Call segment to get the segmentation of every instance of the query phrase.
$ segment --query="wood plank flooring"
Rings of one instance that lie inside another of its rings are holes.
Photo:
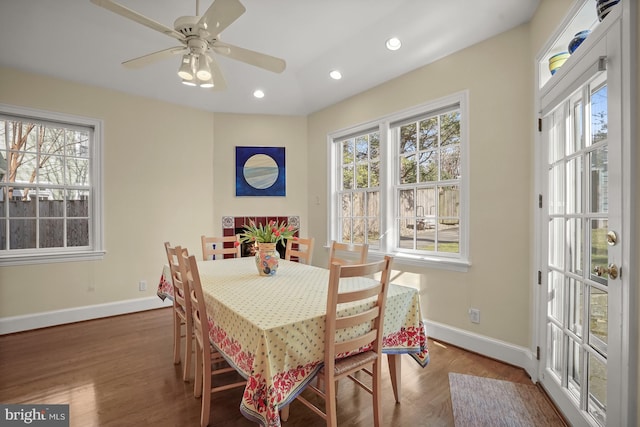
[[[172,363],[172,324],[170,307],[150,311],[0,336],[0,403],[70,404],[70,425],[78,427],[105,426],[199,426],[200,400],[193,398],[193,381],[182,382],[180,366]],[[382,417],[386,426],[453,426],[453,415],[449,390],[448,373],[454,372],[532,384],[524,370],[446,344],[429,340],[431,362],[423,369],[408,356],[403,356],[402,377],[402,403],[395,404],[386,365],[383,373],[385,395]],[[360,427],[373,425],[369,395],[347,381],[341,381],[339,390],[338,419],[340,425]],[[256,426],[239,412],[242,388],[215,394],[212,400],[211,426]],[[298,402],[292,402],[290,419],[282,426],[297,427],[324,426],[324,421]]]

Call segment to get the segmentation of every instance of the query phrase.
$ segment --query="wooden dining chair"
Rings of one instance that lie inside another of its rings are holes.
[[[305,264],[310,265],[311,263],[315,240],[312,236],[311,238],[305,238],[291,239],[287,240],[285,255],[285,260],[291,260],[291,257],[296,257],[298,260],[298,262],[302,262]],[[293,245],[297,245],[295,249]]]
[[[179,262],[182,255],[188,255],[188,251],[179,246],[171,247],[169,242],[164,243],[167,256],[173,287],[173,319],[174,329],[173,333],[174,337],[174,364],[179,364],[181,360],[181,339],[184,338],[184,349],[183,380],[187,382],[191,369],[191,362],[193,335],[193,330],[191,312],[191,303],[189,297],[189,289],[180,270]]]
[[[181,266],[187,279],[190,292],[190,299],[196,344],[196,367],[194,391],[194,397],[201,397],[201,427],[209,425],[211,406],[211,394],[234,388],[246,386],[246,380],[236,381],[214,386],[212,384],[212,377],[236,371],[225,360],[217,350],[211,345],[209,337],[209,324],[200,277],[195,256],[184,255],[181,259]]]
[[[343,243],[332,241],[329,257],[329,269],[333,263],[337,263],[343,265],[363,264],[367,262],[368,250],[368,244],[361,244]]]
[[[222,259],[228,254],[232,255],[236,258],[241,257],[241,248],[240,235],[218,237],[214,236],[208,237],[202,234],[201,239],[203,260]],[[225,247],[225,243],[233,243],[233,247]]]
[[[334,262],[331,266],[326,311],[324,365],[318,373],[319,384],[324,384],[324,391],[310,381],[306,388],[324,399],[324,410],[300,395],[296,398],[325,420],[328,427],[337,427],[337,396],[336,381],[343,378],[349,378],[373,396],[374,426],[379,427],[382,419],[381,382],[381,358],[385,305],[393,257],[385,256],[384,260],[372,263],[344,266]],[[380,272],[380,279],[372,280],[371,286],[356,290],[344,290],[338,289],[342,278],[369,276]],[[365,311],[358,313],[338,306],[342,304],[372,299],[372,305]],[[360,370],[372,376],[371,387],[353,375]],[[349,327],[352,332],[347,336],[345,332],[335,333]],[[363,329],[367,332],[355,332]],[[370,330],[365,325],[372,325]]]

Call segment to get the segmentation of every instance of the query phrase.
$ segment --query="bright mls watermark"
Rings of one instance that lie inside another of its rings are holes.
[[[19,404],[0,404],[0,427],[21,426],[54,427],[69,427],[69,405]]]

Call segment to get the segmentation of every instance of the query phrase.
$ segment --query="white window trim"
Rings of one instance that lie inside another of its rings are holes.
[[[445,97],[422,104],[360,124],[333,132],[327,135],[328,183],[327,216],[328,220],[327,233],[327,243],[336,238],[336,226],[332,220],[337,217],[336,188],[336,176],[335,167],[337,159],[333,141],[377,127],[380,132],[381,155],[380,182],[380,203],[384,210],[380,225],[382,230],[387,230],[381,237],[379,250],[368,250],[372,259],[382,258],[386,253],[395,256],[394,265],[403,266],[426,267],[465,272],[471,265],[469,254],[469,226],[470,212],[469,189],[469,91],[465,90]],[[461,116],[460,126],[461,166],[462,176],[460,180],[460,186],[462,206],[460,212],[460,252],[458,257],[435,256],[396,251],[391,249],[396,232],[392,225],[394,216],[395,203],[386,203],[394,192],[393,177],[398,174],[396,156],[391,139],[391,131],[390,124],[407,118],[443,108],[458,103]],[[390,167],[388,161],[392,162]]]
[[[91,206],[92,215],[91,220],[93,232],[92,237],[92,247],[87,250],[80,250],[72,248],[55,248],[38,250],[35,254],[32,250],[28,253],[19,252],[0,255],[0,266],[22,265],[61,262],[101,260],[106,252],[104,248],[103,173],[103,121],[99,119],[16,106],[0,103],[0,112],[12,115],[73,125],[79,125],[93,128],[94,138],[92,147],[91,164],[91,185],[92,189]]]

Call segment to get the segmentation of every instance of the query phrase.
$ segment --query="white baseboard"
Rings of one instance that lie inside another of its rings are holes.
[[[425,324],[427,329],[427,334],[431,339],[439,340],[488,357],[522,368],[526,371],[533,381],[537,381],[537,372],[535,355],[530,349],[512,344],[485,336],[476,334],[441,323],[425,320]]]
[[[172,301],[168,299],[162,300],[156,296],[142,298],[74,308],[46,312],[34,314],[10,317],[0,318],[0,335],[24,331],[46,327],[112,316],[154,309],[172,305]]]

